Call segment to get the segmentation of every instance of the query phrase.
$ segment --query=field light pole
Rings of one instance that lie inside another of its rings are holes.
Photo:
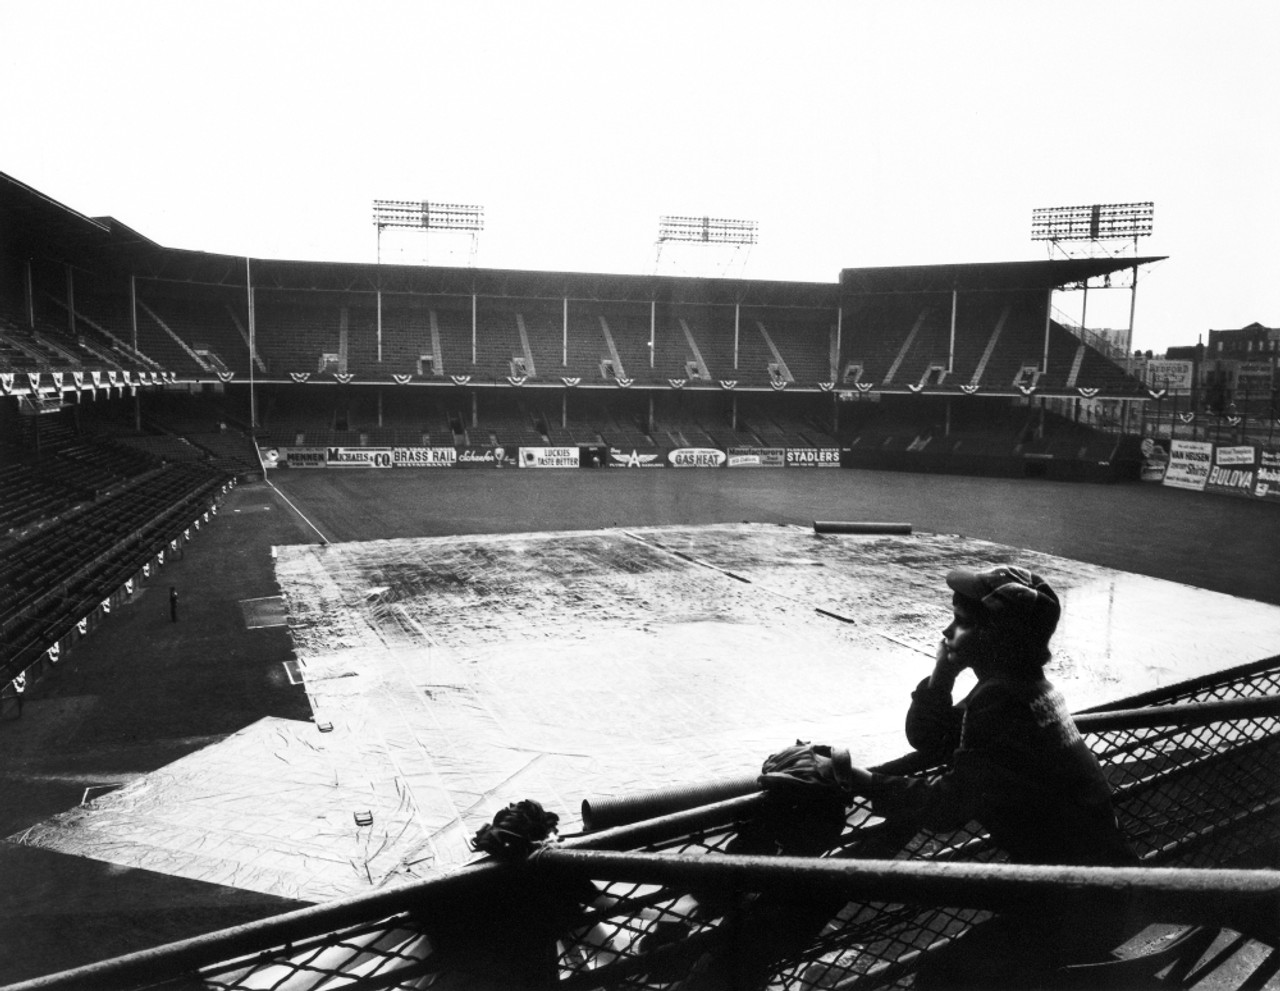
[[[474,266],[477,252],[479,234],[484,228],[484,210],[483,206],[421,201],[377,200],[373,200],[373,222],[377,231],[376,262],[379,269],[376,290],[376,333],[378,362],[382,361],[382,324],[381,241],[384,227],[421,231],[425,238],[430,230],[462,232],[470,236],[469,266]],[[473,339],[475,320],[473,295]]]
[[[659,219],[655,265],[655,274],[660,267],[663,249],[666,244],[675,242],[701,245],[705,247],[729,247],[734,258],[745,248],[749,253],[750,247],[758,243],[758,221],[750,220],[672,215],[661,215]]]
[[[1048,241],[1051,253],[1056,248],[1062,248],[1062,242],[1086,242],[1096,247],[1105,243],[1132,239],[1135,258],[1137,254],[1139,238],[1152,235],[1155,204],[1151,201],[1128,203],[1083,205],[1033,209],[1031,235],[1032,241]],[[1128,332],[1131,345],[1135,320],[1138,267],[1135,263],[1132,268]],[[1087,331],[1088,277],[1081,286],[1084,293],[1080,328]]]

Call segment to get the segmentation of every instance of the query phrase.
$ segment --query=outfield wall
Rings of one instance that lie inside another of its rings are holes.
[[[857,467],[871,469],[996,474],[1064,480],[1114,480],[1123,476],[1109,462],[1089,463],[1035,456],[969,459],[961,463],[955,457],[929,458],[913,452],[868,452],[849,447],[682,447],[622,448],[606,446],[545,446],[324,447],[316,446],[264,448],[261,453],[266,469],[349,469],[421,470],[472,468],[509,469],[644,468],[770,468],[781,469]],[[1141,479],[1186,490],[1280,502],[1280,451],[1249,445],[1227,445],[1183,440],[1144,441]]]
[[[1144,440],[1143,481],[1156,482],[1174,488],[1242,498],[1254,498],[1280,503],[1280,451],[1255,445],[1219,444],[1207,441],[1178,440]]]
[[[576,446],[540,446],[324,447],[316,446],[265,448],[261,451],[264,465],[269,469],[363,468],[368,469],[512,468],[531,469],[586,468],[839,468],[847,457],[847,447],[733,447],[725,449],[706,447],[617,448],[604,445]]]

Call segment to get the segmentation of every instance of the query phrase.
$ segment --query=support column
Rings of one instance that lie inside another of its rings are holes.
[[[138,352],[139,348],[138,319],[137,312],[136,275],[131,273],[130,278],[131,327],[132,333],[132,338],[131,343],[134,350]],[[252,361],[252,354],[249,359]]]
[[[24,283],[25,305],[28,325],[31,329],[35,329],[34,294],[34,288],[32,266],[29,258],[25,263]]]
[[[1136,264],[1132,270],[1131,298],[1130,307],[1128,333],[1128,352],[1132,354],[1133,348],[1133,333],[1135,321],[1136,301],[1136,295],[1138,276],[1138,268]]]
[[[249,347],[249,369],[250,387],[249,391],[250,405],[250,424],[252,430],[256,430],[258,423],[256,415],[256,398],[254,380],[254,357],[256,353],[256,328],[255,297],[251,277],[251,259],[246,256],[246,279]]]
[[[562,366],[567,367],[568,329],[568,301],[567,296],[562,299]]]
[[[477,361],[477,298],[474,292],[472,298],[471,322],[472,352],[472,364],[475,365]]]
[[[653,369],[655,365],[656,331],[656,301],[651,301],[650,327],[649,346],[650,368]]]
[[[1052,299],[1053,289],[1051,288],[1046,291],[1046,312],[1044,324],[1044,341],[1043,345],[1042,374],[1047,374],[1048,368],[1048,359],[1052,311]]]
[[[382,299],[381,288],[376,289],[376,336],[377,360],[380,364],[382,360]]]
[[[842,357],[842,329],[843,307],[839,306],[837,309],[837,318],[834,363],[831,371],[832,377],[832,381],[838,383],[840,379],[840,372]]]
[[[74,284],[73,271],[70,264],[66,264],[65,266],[68,325],[71,335],[75,338],[76,332],[74,294]]]
[[[949,347],[947,369],[948,374],[954,373],[954,358],[956,335],[957,312],[958,300],[958,291],[953,288],[950,321],[950,328]]]
[[[733,363],[733,367],[736,373],[739,366],[739,341],[740,319],[740,304],[735,302],[734,339],[734,347],[733,352],[734,356]]]

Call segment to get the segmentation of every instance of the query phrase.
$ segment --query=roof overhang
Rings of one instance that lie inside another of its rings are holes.
[[[1163,255],[1124,258],[1055,259],[1049,260],[903,266],[845,269],[841,272],[840,283],[844,294],[906,293],[966,291],[1041,291],[1070,285],[1163,260]]]

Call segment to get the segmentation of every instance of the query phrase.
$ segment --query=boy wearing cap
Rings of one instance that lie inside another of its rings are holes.
[[[1061,696],[1043,674],[1060,614],[1059,598],[1045,580],[1022,567],[1003,565],[980,571],[955,570],[945,578],[953,593],[953,619],[943,632],[932,673],[914,691],[905,726],[911,746],[947,761],[949,769],[938,778],[913,778],[879,774],[851,765],[847,749],[796,746],[766,759],[760,781],[767,788],[823,787],[868,797],[877,815],[935,830],[956,829],[976,819],[1014,863],[1130,866],[1138,863],[1116,823],[1108,785],[1099,764],[1082,739]],[[1005,917],[980,925],[946,948],[927,955],[915,982],[918,987],[1028,987],[1068,962],[1091,956],[1116,939],[1122,920],[1103,917],[1075,921],[1068,934],[1062,918],[1014,919]],[[957,675],[967,667],[973,670],[978,684],[956,705],[951,697]]]

